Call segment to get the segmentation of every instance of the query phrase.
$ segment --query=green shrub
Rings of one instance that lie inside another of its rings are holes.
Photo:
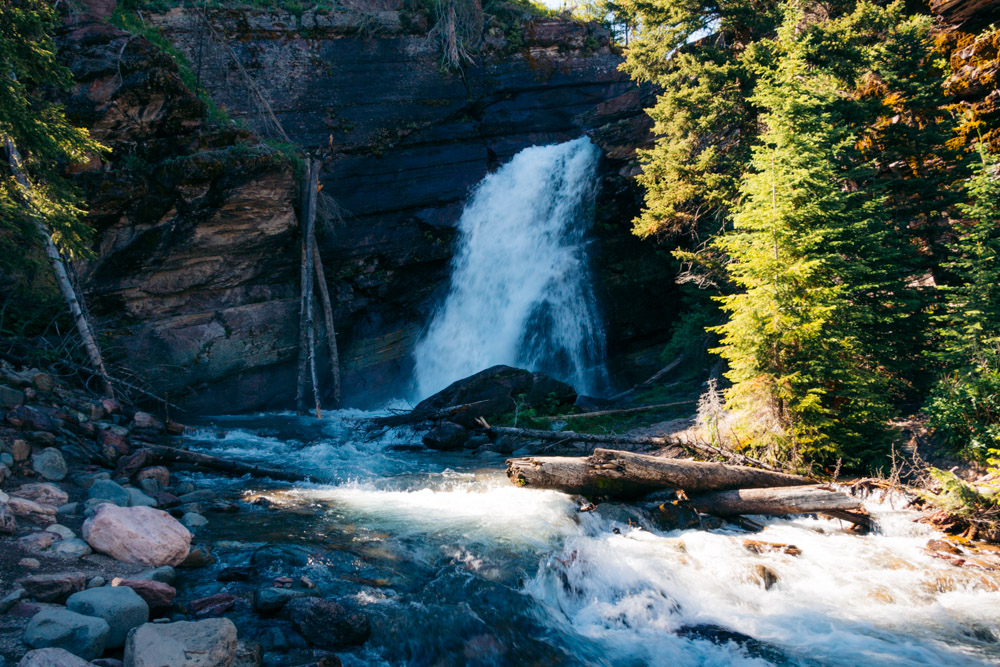
[[[1000,352],[982,357],[980,363],[952,372],[941,377],[933,389],[925,409],[929,416],[929,425],[941,442],[956,454],[984,462],[991,450],[1000,449]]]

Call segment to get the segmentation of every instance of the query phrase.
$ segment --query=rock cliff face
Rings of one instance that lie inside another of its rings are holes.
[[[257,129],[267,128],[269,107],[292,141],[323,157],[322,191],[336,200],[344,214],[320,239],[334,303],[347,401],[367,404],[404,392],[414,343],[446,286],[454,232],[465,195],[486,173],[526,146],[567,140],[589,132],[606,152],[598,209],[596,273],[607,316],[612,355],[628,352],[642,341],[661,337],[669,325],[666,262],[628,234],[637,194],[626,178],[633,169],[634,148],[649,138],[642,94],[617,68],[620,58],[609,50],[606,35],[596,27],[556,20],[529,20],[513,38],[491,29],[484,54],[461,74],[441,71],[437,44],[420,21],[390,4],[364,12],[291,15],[281,12],[175,10],[145,17],[185,54],[202,85],[230,115]],[[95,313],[124,322],[112,333],[128,361],[188,408],[202,413],[284,406],[293,393],[298,273],[294,174],[286,161],[242,132],[215,129],[203,121],[202,105],[180,81],[173,63],[143,38],[128,35],[91,16],[71,21],[62,48],[79,82],[69,109],[114,149],[109,165],[82,176],[100,233],[99,258],[86,267],[85,281]]]

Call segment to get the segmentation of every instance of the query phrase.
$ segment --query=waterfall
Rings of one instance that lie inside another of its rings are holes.
[[[606,381],[604,337],[590,280],[585,237],[592,221],[599,151],[586,137],[565,143],[524,149],[498,171],[487,176],[476,189],[459,220],[459,238],[452,266],[450,291],[415,349],[415,378],[420,399],[455,381],[498,363],[545,372],[574,386],[580,393],[598,394]]]

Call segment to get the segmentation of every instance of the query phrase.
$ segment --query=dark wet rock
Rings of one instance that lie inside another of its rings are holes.
[[[32,618],[25,630],[22,641],[27,645],[37,649],[54,647],[64,649],[80,657],[88,660],[98,657],[103,653],[110,630],[108,623],[103,619],[80,614],[66,609],[43,609]]]
[[[268,586],[264,586],[255,590],[253,598],[253,606],[254,610],[262,613],[271,613],[276,612],[284,608],[289,601],[298,598],[314,595],[314,591],[288,588],[280,588]]]
[[[255,578],[257,572],[256,568],[248,566],[231,566],[225,568],[217,575],[216,580],[220,582],[249,581]]]
[[[93,665],[99,665],[99,661],[88,662],[64,649],[60,648],[44,648],[30,651],[18,662],[17,667],[89,667]]]
[[[189,610],[195,618],[204,618],[220,616],[234,607],[237,599],[235,595],[228,593],[220,593],[190,602],[187,606]]]
[[[68,470],[66,462],[61,452],[54,448],[48,448],[36,453],[32,457],[32,467],[40,476],[49,481],[60,481],[66,477]]]
[[[342,605],[334,601],[318,598],[304,597],[290,600],[285,608],[288,617],[303,636],[315,645],[325,648],[333,649],[362,644],[372,635],[368,618],[364,614],[350,612]]]
[[[165,491],[161,491],[154,496],[158,507],[165,508],[171,508],[180,505],[180,499],[175,495]]]
[[[452,451],[462,449],[468,439],[468,432],[466,428],[458,424],[451,422],[443,422],[433,428],[424,435],[422,439],[424,445],[431,449],[442,451]]]
[[[69,610],[85,615],[104,619],[110,628],[105,647],[114,648],[123,646],[130,630],[149,621],[149,606],[135,591],[127,587],[104,586],[75,593],[68,598],[66,605]]]
[[[191,548],[188,555],[177,567],[181,568],[192,569],[204,567],[211,565],[215,562],[214,556],[203,546],[196,546]]]
[[[102,451],[111,453],[110,459],[114,459],[128,454],[130,450],[129,443],[129,430],[120,426],[109,424],[103,424],[97,427],[97,441],[102,447]]]
[[[237,650],[233,660],[229,667],[260,667],[263,663],[263,650],[261,644],[255,641],[239,641]]]
[[[701,526],[702,521],[701,516],[693,510],[670,502],[666,502],[658,506],[650,512],[651,517],[659,529],[667,531],[692,528]]]
[[[448,418],[467,428],[477,427],[476,420],[481,417],[489,420],[514,411],[519,404],[522,409],[540,408],[565,409],[571,407],[577,395],[573,388],[542,373],[536,373],[501,365],[497,365],[451,384],[443,390],[420,402],[413,410],[413,416],[427,415],[431,416],[446,408],[457,406],[470,406]]]
[[[291,545],[269,544],[256,549],[251,556],[250,561],[252,565],[264,567],[272,567],[278,565],[297,567],[305,567],[309,562],[309,553],[306,549]]]
[[[163,466],[150,466],[140,470],[133,476],[133,481],[138,482],[147,479],[152,479],[157,481],[162,489],[170,486],[170,474],[168,469]]]
[[[183,621],[163,624],[148,623],[139,627],[129,634],[124,651],[125,664],[131,667],[229,667],[233,661],[238,647],[236,626],[229,619],[218,618],[192,622]]]
[[[141,579],[137,578],[129,579],[116,578],[112,582],[112,587],[127,587],[131,589],[146,602],[150,609],[160,609],[168,607],[173,603],[176,596],[176,589],[169,584],[151,579]]]
[[[24,402],[24,392],[5,385],[0,385],[0,409],[9,410],[21,406]]]
[[[40,602],[55,602],[62,603],[71,595],[85,589],[86,581],[85,575],[75,572],[61,572],[57,573],[33,575],[19,579],[18,583],[24,588],[26,595]]]
[[[740,646],[750,657],[764,660],[774,664],[785,664],[789,663],[789,657],[779,648],[745,634],[712,624],[700,624],[681,627],[675,634],[687,638],[708,641],[720,645],[731,643]]]
[[[765,590],[770,590],[774,585],[778,583],[779,579],[778,575],[770,568],[762,564],[757,564],[754,568],[755,579],[761,584]]]

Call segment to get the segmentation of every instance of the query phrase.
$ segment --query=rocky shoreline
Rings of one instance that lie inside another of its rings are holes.
[[[0,658],[0,663],[27,667],[88,665],[143,667],[182,665],[250,667],[263,664],[265,650],[277,650],[279,656],[267,663],[340,665],[335,651],[365,643],[372,632],[367,617],[351,609],[349,602],[325,597],[329,591],[298,571],[309,561],[308,555],[286,547],[258,547],[247,558],[247,564],[220,568],[208,586],[198,571],[217,563],[211,548],[198,539],[213,515],[241,512],[243,504],[222,499],[215,491],[182,480],[164,465],[151,465],[130,473],[116,466],[146,444],[172,444],[186,427],[111,399],[95,397],[37,369],[18,371],[4,361],[0,371]]]

